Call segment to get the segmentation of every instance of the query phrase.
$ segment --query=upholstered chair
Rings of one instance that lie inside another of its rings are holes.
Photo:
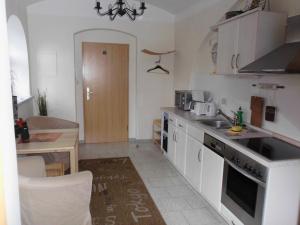
[[[44,159],[40,156],[28,157],[18,158],[19,183],[21,211],[22,225],[92,225],[91,219],[90,208],[89,210],[92,185],[92,173],[89,171],[81,172],[74,174],[55,177],[46,177]]]

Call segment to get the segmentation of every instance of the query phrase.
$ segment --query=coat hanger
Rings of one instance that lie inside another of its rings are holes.
[[[173,51],[159,52],[155,52],[147,49],[143,49],[142,52],[149,55],[155,56],[159,56],[158,62],[157,60],[155,63],[158,64],[154,67],[147,70],[147,72],[151,73],[155,73],[152,71],[159,70],[163,72],[163,74],[170,74],[169,70],[168,70],[164,68],[160,65],[161,61],[161,57],[162,55],[166,55],[171,54],[176,52],[175,50]]]
[[[153,72],[155,70],[160,70],[164,72],[162,73],[169,74],[171,73],[166,69],[164,68],[160,65],[161,61],[161,55],[159,55],[159,60],[154,63],[158,64],[156,66],[152,68],[147,70],[147,72]]]
[[[158,70],[158,69],[162,71],[166,74],[170,74],[170,72],[159,65],[154,66],[156,67],[147,70],[148,73],[155,71],[153,70]]]

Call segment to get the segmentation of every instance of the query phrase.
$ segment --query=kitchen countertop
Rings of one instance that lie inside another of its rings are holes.
[[[215,128],[206,125],[196,120],[206,120],[219,118],[222,119],[224,118],[220,116],[214,117],[198,116],[188,111],[184,111],[173,107],[162,107],[161,111],[172,113],[177,116],[184,120],[188,125],[204,130],[204,132],[216,138],[226,144],[230,146],[240,152],[255,160],[259,163],[269,168],[276,167],[284,167],[298,165],[300,164],[300,159],[290,160],[271,161],[255,152],[233,141],[233,139],[242,138],[270,137],[272,137],[272,133],[259,128],[254,127],[250,125],[246,126],[256,131],[254,132],[250,132],[242,136],[237,137],[235,136],[228,136],[224,130],[219,130]]]

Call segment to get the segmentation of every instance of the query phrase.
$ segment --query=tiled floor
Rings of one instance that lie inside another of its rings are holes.
[[[80,145],[80,159],[108,158],[115,157],[122,157],[129,156],[134,164],[137,170],[141,176],[158,208],[166,221],[167,225],[225,225],[226,223],[208,204],[199,194],[195,192],[185,180],[168,161],[158,148],[151,143],[139,143],[139,147],[132,143],[125,143],[120,144],[100,144],[102,145],[92,144],[87,145],[85,144]]]

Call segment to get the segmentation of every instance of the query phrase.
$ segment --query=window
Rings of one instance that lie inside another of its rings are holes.
[[[17,16],[13,15],[8,18],[8,31],[9,53],[11,73],[12,87],[13,96],[17,96],[18,102],[19,103],[29,98],[30,98],[30,88],[29,69],[28,56],[28,52],[25,34],[23,27],[20,21]]]

